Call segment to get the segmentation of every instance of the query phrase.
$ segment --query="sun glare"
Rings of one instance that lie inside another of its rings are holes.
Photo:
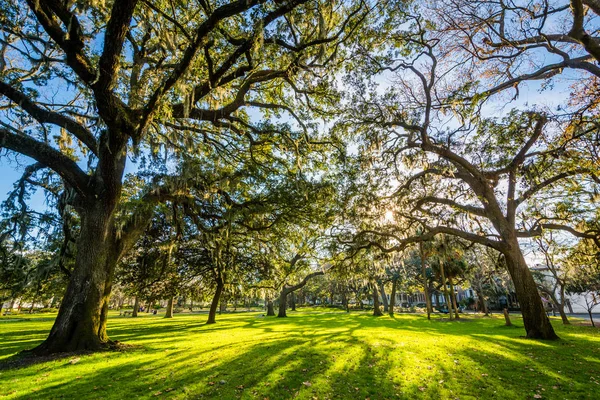
[[[394,220],[394,215],[393,211],[389,210],[385,212],[385,214],[384,218],[386,222],[393,222]]]

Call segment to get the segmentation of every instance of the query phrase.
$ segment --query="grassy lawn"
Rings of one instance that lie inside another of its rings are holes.
[[[554,342],[533,341],[522,338],[524,332],[520,319],[512,317],[516,327],[503,327],[503,318],[467,316],[460,322],[443,321],[437,314],[431,322],[423,316],[402,314],[374,318],[365,313],[305,310],[291,313],[287,319],[263,318],[259,312],[221,315],[216,325],[204,326],[205,314],[178,314],[170,321],[157,316],[144,316],[136,319],[111,315],[108,328],[111,338],[137,346],[131,350],[68,357],[17,368],[0,368],[0,399],[54,398],[77,399],[191,398],[246,399],[390,399],[394,398],[503,399],[600,399],[600,335],[597,329],[580,326],[563,327],[557,320],[552,320],[562,340]],[[34,346],[43,339],[51,327],[53,316],[0,317],[0,362],[14,360],[14,353]]]

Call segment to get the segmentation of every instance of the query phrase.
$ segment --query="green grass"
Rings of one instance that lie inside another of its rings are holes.
[[[580,326],[563,326],[556,320],[552,321],[562,339],[553,343],[523,339],[522,321],[513,317],[516,327],[504,327],[502,318],[466,317],[460,322],[447,322],[436,316],[431,322],[421,315],[398,315],[375,318],[364,313],[305,310],[291,313],[287,319],[265,318],[258,313],[230,314],[220,316],[216,325],[204,325],[206,314],[178,314],[170,321],[154,315],[136,319],[111,315],[109,322],[109,333],[112,339],[138,346],[131,350],[68,357],[17,368],[0,369],[0,399],[56,398],[77,399],[193,398],[244,399],[390,399],[394,398],[461,399],[520,399],[535,398],[552,399],[591,399],[600,397],[600,335],[597,329]],[[0,362],[14,359],[14,353],[37,345],[48,333],[54,316],[0,317]]]

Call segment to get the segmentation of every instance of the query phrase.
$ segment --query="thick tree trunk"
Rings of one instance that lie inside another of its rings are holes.
[[[292,292],[290,298],[290,307],[292,311],[296,311],[296,297],[295,292]]]
[[[165,316],[164,318],[173,318],[173,312],[174,304],[173,297],[170,297],[167,304]]]
[[[484,312],[485,317],[486,316],[490,315],[489,314],[486,301],[485,300],[482,286],[480,282],[478,282],[476,290],[479,302],[480,302],[481,309],[480,311]]]
[[[270,298],[267,302],[267,316],[275,316],[274,308],[273,303],[273,302]]]
[[[389,305],[387,297],[385,292],[384,283],[381,283],[377,285],[379,286],[381,295],[382,301],[384,308],[384,313],[387,313],[389,309]]]
[[[72,274],[55,322],[47,339],[32,352],[39,354],[93,350],[99,350],[112,344],[106,332],[106,324],[108,309],[108,302],[112,286],[112,280],[118,259],[113,221],[113,211],[104,209],[103,201],[99,201],[81,214],[81,227],[77,243],[76,266]]]
[[[222,278],[218,277],[215,282],[217,283],[215,293],[213,297],[209,311],[209,315],[206,324],[212,324],[216,323],[216,314],[220,299],[223,291],[224,285]]]
[[[553,340],[558,338],[554,330],[546,313],[534,279],[528,267],[519,247],[516,237],[509,243],[509,247],[504,253],[506,260],[508,270],[514,284],[516,293],[522,312],[524,325],[528,338],[539,339]]]
[[[287,317],[286,310],[287,300],[287,296],[289,292],[285,286],[280,293],[279,302],[278,314],[277,316],[278,318]]]
[[[395,278],[392,282],[392,287],[389,304],[389,315],[392,316],[394,315],[395,300],[397,287],[397,281]]]
[[[512,324],[509,316],[508,309],[504,307],[503,312],[505,320],[505,326],[512,326]]]
[[[135,296],[134,304],[132,313],[132,317],[136,317],[138,316],[139,304],[139,300],[138,296]]]
[[[373,316],[382,316],[383,314],[381,311],[380,307],[379,296],[377,285],[373,284],[373,301],[374,307]]]
[[[457,305],[456,295],[453,282],[452,276],[449,276],[448,278],[451,289],[450,295],[451,294],[452,305],[454,310],[456,320],[460,318]],[[451,310],[448,311],[451,312]]]

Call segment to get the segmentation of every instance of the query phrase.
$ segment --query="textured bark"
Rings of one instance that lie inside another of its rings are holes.
[[[112,344],[106,333],[106,319],[108,311],[108,304],[114,272],[118,259],[116,251],[113,223],[113,211],[110,207],[106,210],[99,200],[94,206],[82,213],[81,228],[77,244],[76,267],[72,274],[63,300],[56,319],[48,337],[43,343],[32,351],[37,354],[97,350],[104,348]]]
[[[212,324],[216,323],[216,316],[217,308],[221,297],[222,291],[223,293],[224,284],[223,280],[219,277],[217,277],[216,282],[217,283],[215,293],[213,297],[209,311],[209,315],[206,324]]]
[[[394,315],[395,300],[397,287],[397,281],[395,278],[392,282],[392,289],[390,297],[389,308],[389,315],[392,316]]]
[[[132,317],[136,317],[138,316],[139,304],[139,300],[138,296],[135,296],[134,304],[132,313]]]
[[[274,308],[273,303],[273,301],[269,299],[267,302],[267,316],[275,316]]]
[[[457,305],[456,295],[452,278],[452,276],[449,276],[448,278],[451,289],[450,295],[451,294],[452,305],[454,310],[456,320],[460,318]],[[450,313],[453,310],[449,310]]]
[[[173,297],[170,297],[168,300],[168,304],[167,304],[165,316],[164,318],[173,318],[173,312],[174,304]]]
[[[480,283],[479,283],[477,288],[476,290],[481,309],[480,311],[484,312],[485,316],[488,316],[489,314],[486,301],[485,300],[482,287]]]
[[[389,309],[389,305],[385,291],[384,284],[385,283],[379,283],[378,285],[380,290],[381,296],[382,301],[384,310],[382,311],[385,313],[387,313]]]
[[[512,326],[512,325],[508,311],[508,309],[504,307],[503,312],[505,320],[505,326]]]
[[[511,240],[508,248],[504,253],[506,258],[507,268],[511,276],[522,312],[524,325],[527,333],[527,338],[553,340],[558,338],[545,312],[544,307],[539,294],[537,286],[521,252],[516,237]]]
[[[442,284],[445,301],[446,308],[448,309],[448,314],[450,319],[452,320],[453,318],[452,307],[449,294],[448,292],[446,276],[445,277],[444,261],[439,263],[442,280]]]
[[[373,299],[374,307],[373,316],[382,316],[383,314],[380,308],[379,295],[377,285],[373,284]]]

